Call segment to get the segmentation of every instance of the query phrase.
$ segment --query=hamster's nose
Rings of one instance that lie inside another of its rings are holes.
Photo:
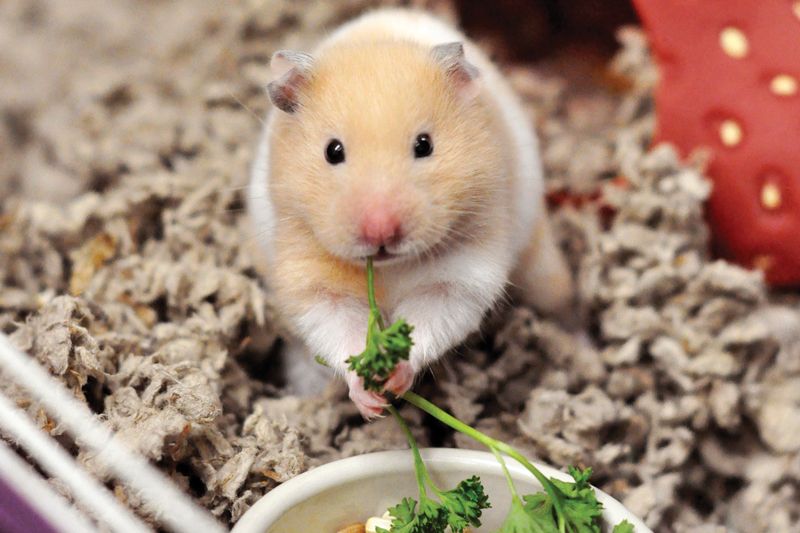
[[[369,209],[363,213],[360,222],[360,236],[363,241],[373,246],[385,246],[394,244],[401,239],[401,225],[399,217],[395,212],[386,207]]]

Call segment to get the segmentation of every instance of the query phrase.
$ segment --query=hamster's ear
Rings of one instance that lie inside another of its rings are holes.
[[[287,113],[292,113],[297,109],[300,92],[308,81],[313,63],[313,59],[311,55],[305,53],[286,50],[282,50],[274,53],[271,59],[270,66],[274,80],[267,85],[267,91],[271,101],[278,108]]]
[[[464,48],[462,42],[452,42],[434,46],[431,52],[432,57],[443,67],[451,80],[455,85],[459,95],[469,101],[478,94],[480,88],[477,79],[479,75],[479,70],[465,59]]]

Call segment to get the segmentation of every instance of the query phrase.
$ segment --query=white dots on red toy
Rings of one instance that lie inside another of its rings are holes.
[[[719,129],[719,133],[720,139],[725,146],[732,147],[740,144],[743,138],[743,131],[741,126],[735,119],[726,119],[721,122]]]
[[[775,95],[782,96],[792,96],[796,94],[798,90],[798,82],[793,76],[786,74],[778,74],[771,79],[770,84],[770,89]]]
[[[738,28],[730,26],[723,29],[720,33],[719,39],[721,47],[726,54],[733,58],[740,59],[747,56],[749,49],[749,43],[747,38],[743,32]]]
[[[800,286],[800,247],[796,241],[800,231],[800,60],[800,0],[633,0],[639,12],[659,67],[660,77],[655,94],[657,124],[654,142],[671,142],[687,158],[696,150],[703,149],[709,154],[707,172],[714,184],[707,211],[713,239],[713,249],[721,257],[764,271],[766,280],[777,286]]]
[[[777,210],[782,205],[782,196],[778,185],[772,182],[767,182],[762,187],[760,197],[762,206],[769,211]]]

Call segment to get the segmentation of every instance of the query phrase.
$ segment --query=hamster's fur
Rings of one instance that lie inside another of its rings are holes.
[[[519,287],[523,300],[546,311],[565,307],[571,299],[572,279],[552,236],[543,201],[543,181],[537,141],[528,116],[500,72],[476,46],[450,26],[423,12],[391,9],[371,12],[340,27],[311,54],[277,51],[271,63],[275,79],[267,88],[274,107],[269,114],[252,171],[248,207],[265,258],[267,279],[284,320],[310,353],[322,355],[338,373],[347,374],[345,359],[364,349],[368,313],[364,272],[365,256],[376,255],[377,298],[388,321],[402,317],[415,327],[410,362],[399,367],[386,388],[398,394],[409,388],[414,375],[477,329],[484,314],[502,297],[509,284]],[[377,415],[385,401],[381,395],[365,392],[356,376],[347,375],[351,396],[364,416]],[[310,379],[308,371],[294,369],[297,380]],[[342,162],[329,151],[344,151]]]

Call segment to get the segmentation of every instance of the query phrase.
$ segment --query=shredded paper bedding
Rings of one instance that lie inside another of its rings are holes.
[[[333,382],[321,396],[299,397],[285,391],[279,358],[281,327],[274,317],[283,303],[272,298],[259,275],[254,246],[257,239],[245,216],[246,181],[267,100],[263,92],[272,50],[307,47],[324,31],[375,3],[247,0],[107,3],[5,0],[0,13],[0,329],[59,378],[130,445],[148,458],[223,522],[233,524],[259,498],[280,483],[324,462],[372,451],[405,447],[405,440],[391,418],[365,424],[347,398],[344,384]],[[625,89],[575,90],[566,80],[530,65],[505,65],[540,134],[557,233],[579,283],[582,324],[567,326],[510,303],[489,315],[482,330],[427,374],[418,386],[421,392],[477,428],[509,441],[542,463],[593,466],[595,484],[620,500],[657,532],[784,531],[800,531],[800,308],[796,296],[767,292],[760,275],[710,257],[702,204],[712,188],[703,175],[703,153],[682,162],[669,145],[651,146],[655,73],[643,35],[631,27],[620,32],[621,49],[608,69]],[[0,387],[98,476],[110,478],[27,394],[1,378]],[[428,445],[474,447],[411,409],[404,411],[420,441]],[[138,497],[111,481],[118,497],[137,509]],[[423,3],[448,17],[455,13],[448,2]]]

